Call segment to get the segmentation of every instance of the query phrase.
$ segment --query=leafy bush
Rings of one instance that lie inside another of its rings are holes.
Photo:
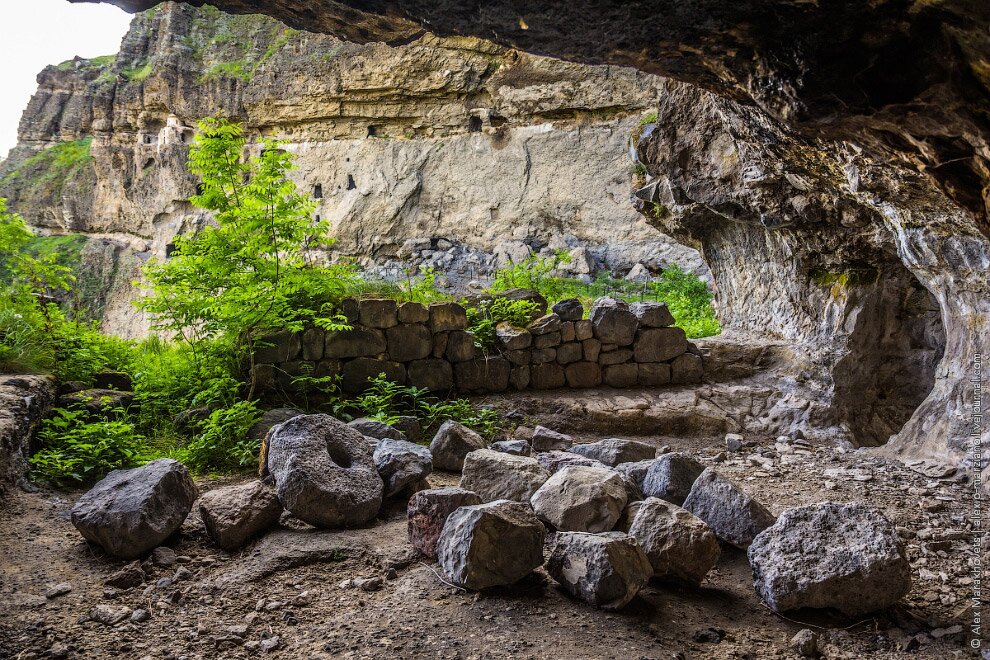
[[[194,440],[178,450],[177,458],[194,470],[200,471],[217,470],[221,471],[242,470],[256,465],[260,448],[260,441],[248,439],[248,431],[260,418],[262,413],[253,401],[240,401],[228,407],[214,410],[202,424],[200,433]]]
[[[493,282],[488,290],[492,292],[499,292],[514,288],[525,288],[537,291],[549,301],[556,301],[566,297],[568,282],[566,278],[559,277],[555,274],[561,265],[569,262],[570,256],[565,252],[559,251],[553,256],[548,258],[532,255],[521,262],[515,263],[510,262],[505,268],[499,269],[493,274]]]
[[[531,301],[523,300],[512,300],[497,297],[489,300],[483,300],[474,306],[466,306],[469,330],[475,335],[475,344],[484,349],[489,349],[497,345],[497,324],[504,322],[517,327],[526,327],[539,308],[537,304]]]
[[[125,414],[123,410],[114,410],[104,418],[93,420],[90,413],[84,409],[70,409],[58,408],[53,411],[53,415],[42,423],[39,436],[43,448],[30,459],[32,466],[48,480],[61,485],[81,485],[91,483],[101,478],[111,470],[136,466],[148,459],[145,447],[145,438],[139,434],[133,425],[123,419]]]

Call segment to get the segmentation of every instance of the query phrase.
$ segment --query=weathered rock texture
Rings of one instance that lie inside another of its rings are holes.
[[[56,389],[54,378],[42,376],[2,376],[0,380],[0,495],[10,485],[18,482],[26,475],[28,468],[28,459],[37,448],[34,442],[34,435],[41,421],[55,401]]]
[[[422,36],[396,48],[379,43],[361,45],[285,25],[263,16],[230,16],[211,8],[169,3],[137,16],[115,60],[77,60],[46,68],[39,76],[39,89],[22,117],[19,144],[0,168],[0,193],[35,226],[50,234],[80,232],[102,242],[98,250],[111,262],[93,275],[108,330],[138,335],[148,324],[128,306],[137,258],[163,257],[174,235],[196,230],[207,218],[184,201],[195,192],[195,181],[184,169],[195,121],[222,111],[245,122],[250,133],[280,137],[297,157],[296,181],[317,198],[319,216],[333,223],[338,253],[384,267],[397,260],[434,264],[465,281],[491,270],[496,263],[544,249],[588,246],[596,263],[625,270],[640,261],[654,268],[673,262],[704,270],[697,253],[664,237],[637,212],[628,195],[632,166],[627,157],[628,137],[657,96],[661,79],[626,68],[586,66],[533,56],[475,38]],[[70,168],[52,169],[53,147],[71,143],[81,151]]]
[[[893,605],[911,590],[911,567],[893,524],[879,511],[858,503],[842,504],[826,502],[785,511],[774,525],[758,535],[747,552],[753,569],[756,590],[772,610],[779,612],[801,608],[834,608],[850,616],[858,616]]]
[[[437,542],[449,515],[463,506],[473,506],[483,503],[478,495],[472,492],[457,487],[447,487],[420,491],[410,498],[407,508],[408,536],[410,544],[425,556],[436,559]]]
[[[634,537],[618,532],[595,534],[580,532],[559,532],[554,539],[554,546],[547,561],[547,572],[571,594],[603,609],[617,610],[627,605],[648,582],[653,573],[653,567]]]
[[[774,336],[796,343],[785,388],[764,422],[769,431],[792,429],[869,445],[889,441],[893,451],[963,459],[971,431],[990,448],[990,427],[972,429],[969,376],[975,355],[990,345],[990,286],[984,274],[989,263],[990,133],[989,5],[979,0],[914,3],[898,0],[867,3],[745,2],[649,0],[627,3],[580,2],[488,3],[480,13],[455,2],[298,0],[217,0],[230,11],[267,11],[294,25],[365,41],[406,42],[424,33],[477,35],[524,50],[585,62],[631,65],[696,85],[667,82],[660,93],[657,123],[644,129],[636,151],[647,173],[640,196],[655,224],[701,249],[713,272],[725,328]],[[155,0],[116,0],[129,9],[148,8]]]
[[[267,530],[277,524],[283,509],[273,488],[261,481],[254,481],[249,483],[219,488],[204,494],[199,501],[199,510],[208,534],[219,547],[229,551],[237,549],[253,537]]]

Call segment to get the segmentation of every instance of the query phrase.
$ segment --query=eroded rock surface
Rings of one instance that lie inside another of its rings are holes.
[[[593,534],[578,532],[560,532],[554,536],[554,546],[547,561],[547,572],[571,594],[596,606],[609,610],[617,610],[627,605],[648,582],[654,570],[635,538],[620,532]]]

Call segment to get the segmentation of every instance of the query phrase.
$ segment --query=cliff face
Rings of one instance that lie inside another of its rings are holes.
[[[299,158],[295,180],[318,199],[318,214],[333,222],[339,252],[373,266],[411,258],[435,262],[466,280],[490,271],[500,260],[550,248],[590,247],[602,265],[622,271],[642,262],[656,269],[672,262],[704,272],[699,256],[651,227],[630,201],[632,164],[628,156],[629,136],[666,87],[662,79],[630,69],[608,66],[593,67],[526,55],[479,39],[422,37],[405,46],[357,45],[330,36],[297,31],[262,16],[231,16],[214,9],[168,4],[136,16],[116,58],[71,61],[41,72],[38,91],[22,117],[19,145],[0,169],[0,194],[33,225],[49,233],[81,232],[125,247],[112,257],[132,274],[140,260],[164,255],[172,236],[199,227],[207,219],[184,200],[195,192],[195,182],[184,169],[196,119],[221,112],[243,120],[251,133],[281,138]],[[110,331],[139,335],[147,324],[130,309],[128,277],[97,295]],[[92,267],[110,271],[106,248],[92,249]]]
[[[973,379],[990,343],[990,226],[988,220],[990,141],[990,5],[979,0],[843,2],[646,0],[620,3],[583,0],[568,3],[495,1],[486,4],[408,0],[217,0],[226,11],[264,11],[296,26],[364,41],[408,42],[425,34],[486,36],[501,44],[581,62],[633,65],[643,71],[671,76],[691,85],[670,84],[659,98],[658,122],[644,131],[636,152],[648,178],[639,195],[650,221],[702,250],[713,272],[724,328],[736,334],[780,337],[793,342],[794,353],[774,411],[765,420],[768,430],[799,427],[872,445],[895,433],[890,445],[895,451],[971,461],[977,439],[990,448],[990,431],[975,414]],[[156,0],[114,0],[133,10],[154,5]]]

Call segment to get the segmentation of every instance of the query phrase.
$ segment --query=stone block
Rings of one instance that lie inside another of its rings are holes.
[[[581,344],[577,342],[562,343],[556,350],[556,359],[559,364],[564,365],[580,361],[583,356],[583,349]]]
[[[450,331],[447,339],[445,356],[447,360],[455,363],[473,360],[477,354],[474,335],[468,332],[460,330]]]
[[[384,333],[379,330],[354,328],[356,329],[327,333],[324,355],[328,358],[344,358],[371,357],[386,353],[387,345]]]
[[[407,365],[407,373],[409,384],[418,387],[426,388],[432,391],[447,391],[454,387],[453,368],[451,364],[445,360],[435,359],[415,360]]]
[[[535,389],[558,389],[564,387],[566,383],[564,368],[560,365],[554,362],[548,362],[540,364],[533,364],[530,369],[531,387]]]
[[[574,322],[575,335],[575,339],[579,341],[583,341],[594,337],[594,331],[592,322],[589,320],[579,320]]]
[[[305,360],[316,361],[323,358],[325,347],[325,331],[321,328],[309,328],[303,332],[301,337],[302,351],[302,358]]]
[[[457,389],[462,392],[501,392],[508,388],[511,365],[508,361],[500,357],[491,356],[487,358],[479,358],[464,362],[460,362],[454,365],[454,376]]]
[[[601,352],[601,343],[596,339],[592,338],[582,339],[583,360],[597,363]]]
[[[603,382],[611,387],[622,388],[631,387],[637,384],[638,374],[638,366],[634,363],[627,363],[608,366],[604,368]]]
[[[561,334],[559,331],[534,336],[533,343],[534,349],[539,349],[552,348],[561,344]]]
[[[406,368],[401,364],[396,362],[361,357],[343,364],[341,386],[344,391],[352,394],[364,391],[367,387],[369,380],[383,372],[388,380],[401,384],[406,383]]]
[[[429,322],[431,332],[436,333],[457,330],[465,330],[468,326],[467,318],[465,309],[460,304],[449,302],[442,303],[434,303],[429,306],[430,321]]]
[[[565,374],[567,385],[572,388],[581,389],[596,387],[601,385],[602,379],[601,367],[596,363],[584,361],[580,361],[568,365],[565,370]]]
[[[398,321],[401,323],[428,323],[430,316],[429,309],[423,304],[416,302],[404,302],[398,305]]]
[[[386,329],[398,324],[398,305],[395,300],[387,299],[361,299],[359,302],[359,321],[361,325],[370,328]]]
[[[640,363],[638,367],[638,380],[640,385],[647,386],[659,386],[671,383],[671,366],[665,363]]]
[[[531,377],[530,374],[530,365],[523,365],[521,366],[514,366],[510,372],[509,383],[515,390],[520,391],[527,389],[529,386]]]
[[[424,324],[400,324],[386,329],[386,337],[388,354],[391,359],[398,362],[405,362],[423,359],[430,356],[433,348],[432,335]]]
[[[678,384],[701,384],[704,375],[702,358],[694,354],[686,353],[679,356],[673,360],[670,366],[671,374],[671,382]]]
[[[651,328],[639,331],[637,334],[634,346],[634,359],[638,362],[665,362],[671,360],[687,351],[687,340],[683,329],[674,327],[666,327],[664,328]]]
[[[633,351],[628,349],[616,349],[614,350],[600,353],[598,361],[602,366],[606,366],[622,364],[630,362],[633,357]]]

